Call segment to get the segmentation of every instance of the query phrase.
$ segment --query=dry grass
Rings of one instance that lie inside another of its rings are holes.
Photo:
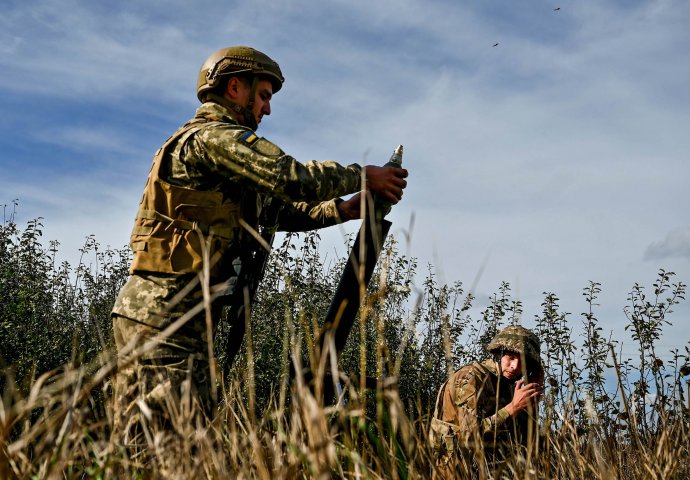
[[[399,397],[394,377],[382,379],[375,391],[362,391],[357,384],[346,387],[347,403],[325,405],[309,386],[299,373],[291,384],[285,377],[276,382],[276,402],[260,413],[254,412],[240,379],[223,386],[215,419],[199,423],[195,403],[185,398],[169,399],[170,426],[163,431],[141,414],[139,423],[146,434],[146,447],[135,456],[111,433],[113,421],[110,380],[118,367],[115,357],[105,355],[92,365],[49,372],[34,380],[28,397],[6,387],[0,409],[0,478],[156,478],[185,479],[258,478],[265,479],[326,478],[431,478],[434,473],[432,454],[427,442],[428,417],[411,418]],[[555,412],[546,404],[541,444],[528,452],[527,457],[517,456],[504,465],[490,467],[478,478],[502,478],[611,479],[688,478],[688,417],[670,416],[663,418],[655,435],[639,436],[634,424],[612,436],[597,427],[599,421],[594,417],[586,433],[573,413],[573,405]],[[300,351],[300,341],[293,333],[291,343],[294,354]],[[147,407],[140,402],[134,407],[145,413]],[[321,365],[333,365],[331,356]]]
[[[4,384],[0,406],[0,479],[162,478],[179,479],[261,478],[266,479],[323,478],[431,478],[437,473],[428,441],[429,406],[402,401],[403,352],[414,336],[408,331],[396,349],[386,341],[385,324],[392,312],[379,304],[394,295],[387,284],[402,285],[401,281],[385,282],[390,274],[408,275],[408,263],[395,267],[383,267],[377,291],[370,296],[360,315],[372,329],[360,323],[358,348],[363,371],[376,372],[377,388],[366,391],[359,380],[345,386],[344,402],[325,406],[319,393],[325,385],[309,386],[301,374],[300,359],[307,358],[312,371],[336,370],[336,358],[313,350],[319,327],[310,314],[286,309],[282,329],[283,351],[272,358],[282,358],[281,373],[272,383],[274,390],[267,407],[257,407],[255,353],[251,334],[243,362],[228,381],[219,385],[218,405],[214,419],[205,421],[192,396],[169,397],[166,407],[170,423],[164,430],[147,413],[147,403],[141,398],[124,407],[140,412],[138,422],[146,443],[135,453],[112,434],[115,405],[111,383],[119,368],[136,359],[153,344],[124,350],[118,359],[106,351],[88,365],[71,364],[24,381],[20,390],[9,375]],[[547,396],[541,410],[541,441],[523,455],[517,454],[503,465],[490,465],[478,473],[478,478],[619,479],[690,479],[688,407],[682,401],[682,392],[675,387],[667,402],[655,403],[654,422],[640,425],[639,397],[632,399],[626,371],[615,366],[619,387],[618,397],[625,406],[608,417],[586,402],[565,396]],[[447,315],[447,290],[437,289],[431,278],[428,300],[434,316],[422,319],[432,332],[431,321],[435,321],[438,335],[429,341],[429,352],[440,351],[439,360],[450,359],[456,340],[450,341],[450,328],[458,322],[473,325],[463,306]],[[544,332],[565,318],[555,312],[544,316]],[[305,287],[298,284],[284,295],[299,297]],[[289,361],[295,361],[296,378],[289,380]],[[209,310],[208,301],[187,317]],[[592,362],[603,363],[595,350],[590,347]],[[582,386],[564,383],[563,389],[582,390]],[[317,257],[312,272],[324,271]],[[160,337],[170,334],[179,325],[173,324]],[[510,305],[505,301],[500,310],[504,315]],[[596,400],[603,398],[598,392],[588,392]],[[423,372],[422,364],[406,364]],[[494,325],[506,319],[494,316]],[[436,370],[447,371],[445,362]],[[285,277],[284,286],[293,282]]]

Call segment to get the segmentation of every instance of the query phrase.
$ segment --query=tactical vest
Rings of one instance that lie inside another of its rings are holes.
[[[218,260],[227,256],[229,247],[237,243],[240,229],[240,203],[225,199],[221,192],[195,190],[170,184],[162,180],[159,175],[162,162],[170,148],[177,141],[182,145],[195,133],[203,127],[207,120],[195,119],[176,131],[156,153],[138,210],[130,242],[134,254],[130,273],[153,272],[168,274],[180,274],[202,271],[205,254],[211,266],[211,275],[215,276],[219,269]]]

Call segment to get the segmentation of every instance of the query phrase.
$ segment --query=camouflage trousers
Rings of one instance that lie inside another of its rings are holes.
[[[193,352],[178,347],[180,343],[171,338],[138,358],[118,357],[118,370],[113,383],[114,406],[113,431],[121,443],[135,455],[151,446],[158,434],[172,434],[184,437],[205,426],[213,415],[215,407],[212,400],[209,367],[208,357],[203,348]],[[118,352],[123,352],[128,342],[133,341],[140,345],[157,334],[161,330],[113,313],[112,318],[115,341]]]

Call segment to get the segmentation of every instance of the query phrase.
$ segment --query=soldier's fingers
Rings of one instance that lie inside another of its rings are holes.
[[[396,200],[400,200],[402,196],[403,192],[403,189],[397,186],[392,186],[390,189],[390,194],[395,197]]]
[[[399,178],[404,178],[408,176],[408,172],[406,169],[394,167],[389,167],[388,173],[392,176]]]
[[[397,204],[399,201],[402,195],[402,191],[400,191],[396,192],[392,190],[390,191],[385,192],[385,196],[389,202],[390,201],[393,204]]]

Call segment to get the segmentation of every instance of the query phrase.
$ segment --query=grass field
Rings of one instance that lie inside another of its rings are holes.
[[[0,478],[430,478],[435,474],[434,455],[428,441],[430,417],[437,390],[452,369],[485,356],[484,347],[498,327],[520,321],[522,308],[505,282],[477,318],[471,314],[474,297],[459,283],[441,286],[430,268],[416,294],[410,286],[418,273],[415,259],[400,255],[394,242],[388,243],[356,325],[337,367],[354,379],[345,389],[345,402],[327,406],[299,374],[290,382],[290,362],[319,363],[314,343],[344,260],[325,265],[319,254],[318,236],[289,237],[274,249],[257,301],[244,350],[226,378],[219,378],[219,401],[213,420],[204,420],[191,396],[170,397],[164,407],[170,422],[162,429],[143,398],[133,404],[145,442],[135,453],[113,434],[112,381],[119,367],[113,352],[109,314],[116,294],[126,277],[129,251],[102,251],[93,237],[85,245],[79,265],[55,264],[56,242],[44,249],[38,219],[22,230],[7,218],[0,232],[0,336],[2,368],[0,415]],[[533,329],[541,338],[548,388],[540,407],[540,441],[501,464],[489,463],[477,478],[632,479],[690,479],[689,342],[681,342],[665,362],[655,346],[663,329],[672,319],[672,307],[684,300],[685,286],[672,273],[661,269],[650,293],[635,283],[628,309],[630,341],[637,346],[638,357],[622,358],[618,342],[603,337],[595,306],[600,287],[595,281],[585,288],[585,310],[578,325],[559,309],[557,295],[547,293]],[[220,323],[213,348],[221,372],[227,331]],[[374,377],[375,384],[365,389],[363,377]]]

